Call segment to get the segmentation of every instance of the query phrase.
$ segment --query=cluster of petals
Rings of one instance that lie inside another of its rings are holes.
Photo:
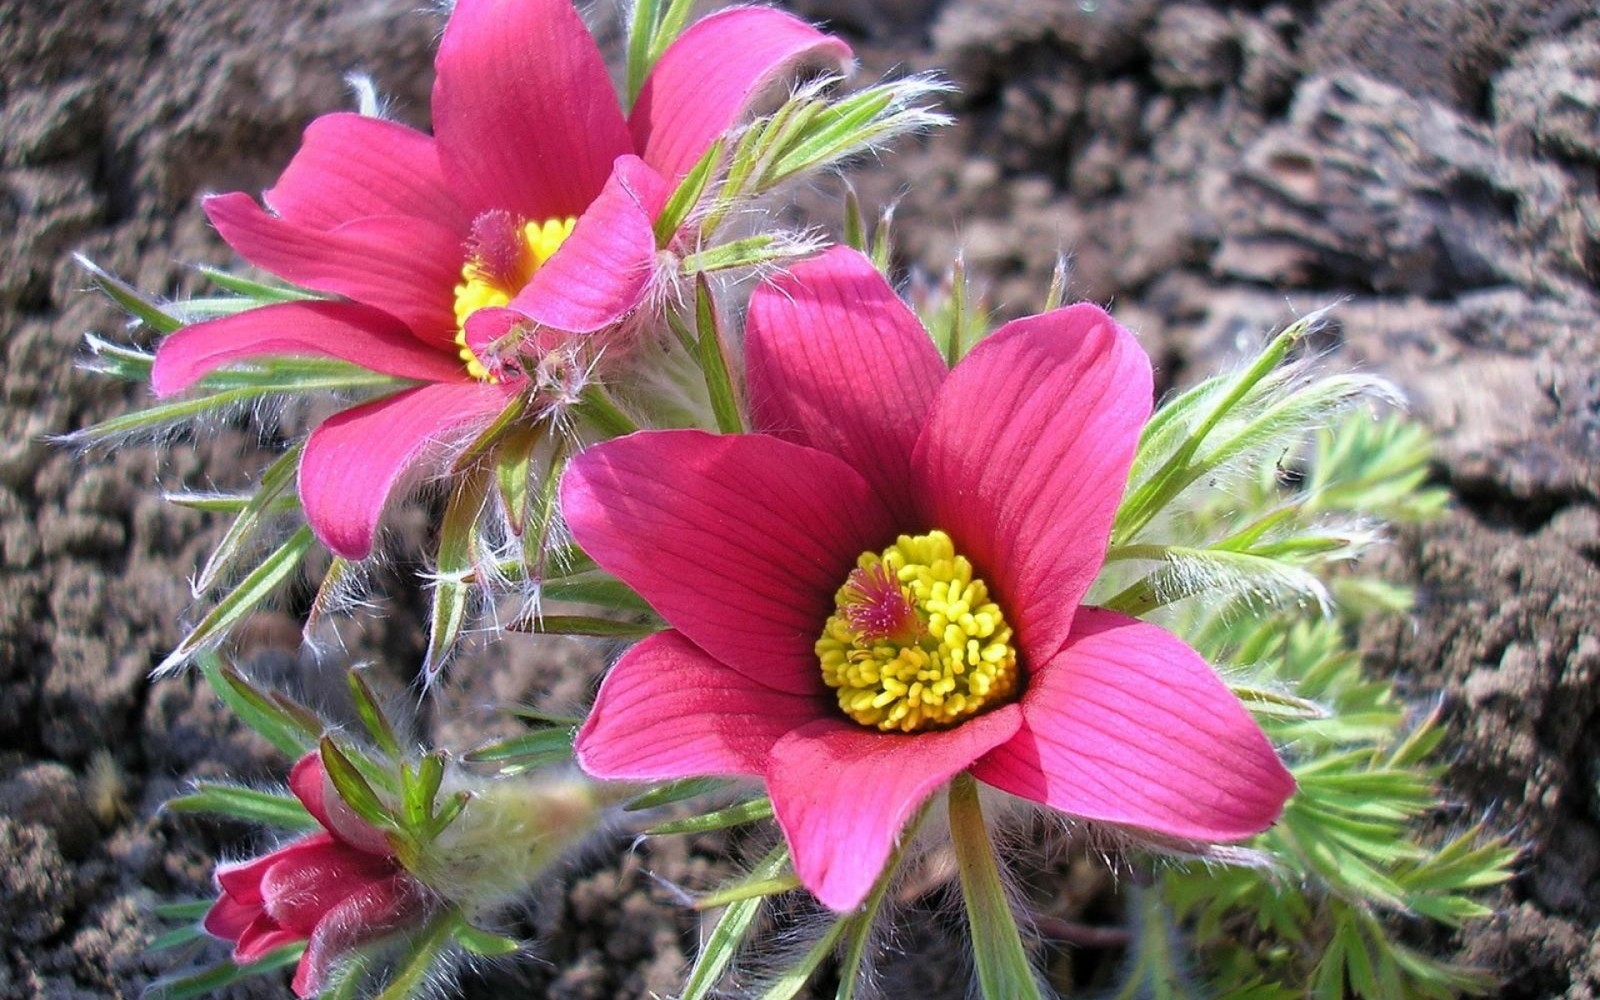
[[[715,436],[693,431],[644,431],[591,447],[572,462],[561,486],[564,515],[585,552],[645,597],[672,628],[635,645],[610,671],[576,743],[581,766],[602,779],[659,780],[708,775],[754,776],[764,780],[801,880],[826,906],[849,910],[871,890],[908,819],[933,792],[963,770],[987,785],[1075,816],[1170,840],[1210,843],[1243,840],[1273,823],[1294,781],[1237,698],[1194,650],[1160,627],[1080,602],[1101,568],[1136,443],[1153,403],[1151,363],[1131,335],[1093,305],[1079,305],[1007,323],[950,370],[915,317],[865,257],[841,247],[799,265],[752,296],[747,329],[747,386],[756,434]],[[856,559],[910,533],[947,532],[985,579],[1012,625],[1025,682],[1020,698],[949,727],[902,735],[867,729],[841,714],[812,648]]]
[[[586,335],[610,326],[642,306],[657,256],[653,225],[674,185],[774,79],[801,61],[840,64],[850,56],[846,45],[779,11],[736,7],[696,22],[661,55],[629,115],[624,116],[599,49],[570,0],[457,0],[436,58],[432,135],[377,118],[331,113],[312,122],[297,153],[261,205],[243,191],[211,196],[203,206],[223,238],[251,264],[338,300],[285,302],[191,326],[168,337],[159,347],[151,382],[161,397],[180,392],[223,365],[271,356],[327,356],[420,384],[342,411],[319,424],[305,446],[298,487],[310,526],[329,550],[351,559],[367,556],[385,503],[405,475],[438,453],[437,444],[485,427],[520,387],[515,376],[496,381],[472,376],[461,357],[453,302],[477,219],[578,220],[571,234],[504,308],[482,308],[467,319],[464,333],[475,353],[513,327]]]
[[[218,867],[215,878],[220,894],[202,922],[207,933],[234,943],[233,960],[240,965],[251,963],[284,946],[306,942],[292,985],[297,997],[314,997],[325,987],[332,964],[352,950],[380,937],[420,925],[434,903],[430,892],[400,865],[382,832],[355,815],[329,789],[320,756],[314,752],[301,759],[291,771],[290,789],[323,829],[252,860]]]

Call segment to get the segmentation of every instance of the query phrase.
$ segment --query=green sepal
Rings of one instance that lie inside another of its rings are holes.
[[[368,823],[381,829],[393,829],[397,825],[389,809],[379,797],[362,770],[332,737],[324,736],[320,742],[320,752],[324,770],[340,799]]]
[[[318,827],[318,823],[297,799],[292,796],[206,781],[195,782],[193,791],[166,801],[163,810],[180,813],[212,815],[291,830],[310,830]]]
[[[217,695],[244,723],[292,760],[297,759],[316,746],[323,733],[323,725],[308,713],[292,711],[254,686],[236,668],[224,664],[220,657],[209,651],[200,654],[197,661],[203,674]]]
[[[395,760],[400,760],[401,748],[393,728],[366,680],[363,669],[352,669],[347,672],[347,682],[353,702],[364,727],[378,748]]]

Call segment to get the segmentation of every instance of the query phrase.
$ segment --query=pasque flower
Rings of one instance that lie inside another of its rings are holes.
[[[856,906],[879,875],[905,823],[930,794],[961,771],[1018,797],[1167,841],[1228,842],[1258,833],[1277,818],[1294,782],[1257,726],[1213,670],[1181,640],[1152,624],[1079,603],[1099,571],[1137,440],[1153,403],[1150,361],[1131,336],[1095,306],[1080,305],[1015,321],[996,331],[950,371],[921,326],[864,256],[835,248],[752,295],[747,332],[748,397],[759,434],[715,436],[693,431],[640,432],[589,448],[572,462],[562,484],[563,511],[578,542],[603,567],[637,590],[673,628],[635,645],[609,673],[576,743],[579,763],[598,778],[652,780],[720,774],[763,778],[801,880],[828,907]]]
[[[279,303],[188,327],[168,337],[157,352],[152,381],[158,396],[179,393],[222,365],[272,355],[328,356],[421,384],[341,411],[319,425],[307,442],[299,473],[299,496],[316,535],[333,552],[352,559],[367,556],[385,502],[405,473],[439,454],[439,443],[484,427],[524,385],[516,372],[491,372],[480,355],[485,343],[514,325],[584,335],[609,328],[641,306],[657,264],[653,224],[675,183],[782,70],[804,59],[839,63],[850,55],[846,45],[781,12],[757,8],[728,9],[694,24],[661,55],[628,117],[623,115],[597,46],[569,0],[457,0],[436,59],[432,136],[389,121],[349,114],[327,114],[310,124],[298,153],[260,204],[242,191],[206,198],[204,209],[225,240],[253,265],[340,300]]]
[[[240,964],[252,962],[285,945],[307,942],[292,984],[299,997],[314,997],[324,986],[331,966],[349,951],[378,938],[419,925],[436,903],[430,892],[401,866],[383,833],[360,818],[330,792],[320,756],[314,752],[302,758],[291,771],[290,788],[323,829],[252,860],[219,867],[214,878],[221,894],[202,922],[206,932],[234,943],[233,959]]]

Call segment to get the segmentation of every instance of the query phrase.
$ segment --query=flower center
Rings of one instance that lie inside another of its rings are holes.
[[[904,535],[881,553],[865,552],[836,595],[836,608],[815,645],[825,683],[836,690],[839,707],[856,722],[881,730],[908,732],[947,727],[1005,702],[1018,688],[1018,668],[1011,627],[966,558],[957,554],[949,536],[940,530],[917,536]]]
[[[519,220],[508,212],[496,210],[483,213],[474,220],[468,242],[467,257],[462,269],[462,282],[455,287],[454,313],[457,325],[455,340],[470,375],[481,380],[492,381],[492,375],[482,361],[467,345],[465,326],[468,318],[479,309],[506,306],[569,236],[576,222],[576,218],[550,219],[540,222]]]

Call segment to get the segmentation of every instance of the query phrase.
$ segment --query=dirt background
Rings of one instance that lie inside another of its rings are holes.
[[[1577,0],[1335,0],[1329,3],[1126,0],[796,0],[858,45],[866,74],[940,68],[960,90],[949,102],[961,123],[853,174],[869,205],[897,199],[906,261],[940,271],[958,246],[1006,313],[1040,302],[1057,249],[1071,254],[1072,295],[1107,303],[1143,337],[1170,382],[1203,371],[1300,312],[1333,303],[1345,359],[1398,380],[1440,439],[1437,475],[1456,495],[1446,519],[1398,538],[1384,565],[1423,595],[1417,615],[1368,636],[1371,659],[1422,705],[1441,702],[1453,738],[1444,823],[1488,817],[1527,845],[1517,879],[1496,896],[1499,916],[1435,946],[1497,972],[1506,998],[1600,997],[1600,344],[1600,16]],[[188,578],[221,526],[163,503],[154,486],[237,485],[261,463],[243,423],[154,452],[135,446],[82,459],[43,440],[131,407],[143,393],[74,370],[84,331],[116,332],[120,320],[67,260],[78,249],[144,288],[179,294],[198,287],[179,262],[230,260],[194,205],[201,190],[265,187],[287,160],[310,117],[347,104],[342,74],[369,71],[405,120],[424,126],[437,17],[416,14],[416,0],[309,0],[253,5],[224,0],[0,0],[0,327],[4,332],[0,518],[0,997],[132,997],[164,964],[143,954],[154,899],[203,893],[212,855],[244,831],[155,815],[157,804],[196,775],[271,776],[284,763],[233,725],[190,677],[150,685],[145,675],[178,638]],[[536,900],[542,958],[472,978],[471,994],[598,998],[671,994],[698,928],[651,872],[697,887],[716,876],[717,839],[650,845],[618,862],[623,836],[601,843],[570,880]],[[474,655],[446,696],[454,740],[480,734],[485,703],[554,687],[557,700],[582,701],[595,650],[522,641]],[[960,997],[964,974],[938,913],[917,917],[896,942],[908,996]],[[419,658],[412,603],[356,641],[355,653],[404,668]],[[281,631],[264,627],[245,652],[260,666],[293,664]],[[1044,897],[1068,898],[1075,875],[1039,872]]]

